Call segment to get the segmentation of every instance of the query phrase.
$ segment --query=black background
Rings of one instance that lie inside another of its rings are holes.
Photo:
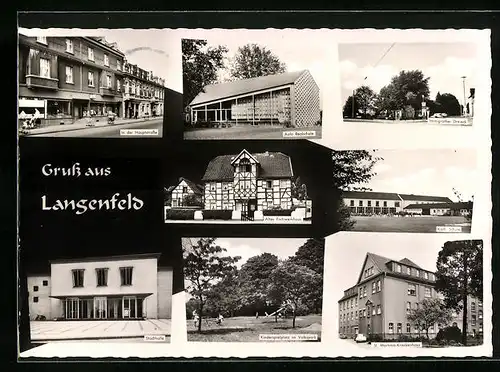
[[[394,13],[385,11],[378,13],[332,13],[328,12],[302,13],[179,13],[144,13],[140,15],[108,13],[76,14],[47,13],[41,14],[19,14],[19,25],[23,27],[37,27],[126,28],[130,27],[141,28],[213,28],[363,28],[492,28],[492,81],[492,99],[493,179],[492,192],[493,208],[492,213],[494,221],[492,270],[494,274],[500,269],[496,240],[496,221],[498,217],[498,187],[496,175],[497,163],[497,131],[495,123],[499,121],[498,66],[500,31],[497,13],[444,13],[440,12]],[[69,159],[83,162],[83,157],[101,157],[112,154],[117,158],[132,159],[143,156],[147,159],[153,159],[158,155],[163,161],[163,170],[168,161],[177,161],[175,152],[168,150],[178,148],[177,141],[182,135],[182,112],[176,110],[182,106],[182,95],[167,89],[165,100],[165,112],[164,136],[162,140],[142,139],[116,139],[35,139],[29,139],[21,144],[21,159],[29,152],[33,158],[22,165],[33,169],[36,156],[45,156],[57,147]],[[125,223],[111,227],[112,222],[107,226],[94,223],[92,228],[97,234],[85,230],[85,224],[78,228],[69,229],[67,225],[45,229],[41,226],[38,232],[34,227],[22,237],[24,254],[29,251],[54,249],[53,254],[67,255],[69,243],[74,247],[89,247],[92,241],[102,247],[111,245],[121,233],[124,238],[122,247],[133,250],[143,241],[140,251],[158,251],[156,242],[160,241],[166,246],[180,244],[179,236],[159,218],[162,229],[154,229],[154,223],[140,233],[149,237],[143,239],[129,231],[124,235],[129,226]],[[494,314],[497,314],[499,292],[498,275],[494,275],[492,288]],[[493,333],[494,355],[498,357],[499,327],[494,315],[493,320]],[[259,230],[266,236],[287,236],[290,232],[274,228]],[[16,49],[15,30],[8,30],[11,37],[8,47],[13,56]],[[21,344],[26,346],[26,322],[21,336]],[[190,235],[200,235],[206,232],[217,236],[217,228]],[[15,180],[15,171],[6,171],[3,175]],[[16,150],[13,142],[2,150]],[[318,167],[317,172],[324,172],[326,180],[329,172]],[[39,180],[30,182],[36,191]],[[154,237],[154,231],[162,231],[161,237]],[[100,241],[93,238],[99,233],[104,236]],[[10,101],[15,107],[17,98],[12,96]],[[163,196],[158,193],[159,205],[163,203]],[[313,214],[317,215],[317,202],[313,207]],[[17,113],[12,109],[13,118],[10,122],[14,122]],[[415,364],[406,362],[402,367],[409,367]],[[39,256],[32,252],[33,262]],[[13,287],[12,295],[16,296],[17,288]],[[14,139],[17,134],[15,127],[12,132]],[[291,154],[295,167],[296,157]],[[81,238],[82,234],[90,236],[85,239]],[[14,259],[13,264],[14,273],[16,269]],[[9,339],[15,339],[15,332]],[[13,86],[18,87],[14,78]],[[17,187],[13,183],[12,192]],[[69,230],[61,235],[61,230]],[[175,263],[175,253],[171,261]],[[320,229],[326,233],[328,228]],[[203,368],[210,367],[206,363]],[[431,366],[427,363],[424,368]],[[5,125],[10,128],[15,126]],[[447,365],[452,368],[457,366]]]

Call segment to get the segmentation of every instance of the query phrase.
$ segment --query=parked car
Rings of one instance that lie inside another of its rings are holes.
[[[355,338],[356,343],[360,343],[367,342],[367,339],[365,335],[360,333],[358,333]]]

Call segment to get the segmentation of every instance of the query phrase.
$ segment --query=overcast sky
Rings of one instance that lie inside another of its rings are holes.
[[[329,57],[330,52],[327,47],[331,42],[331,35],[325,32],[304,31],[296,30],[268,30],[262,31],[240,30],[210,30],[199,37],[207,40],[209,46],[225,45],[228,49],[227,58],[226,62],[229,62],[235,55],[239,47],[241,47],[249,43],[254,43],[264,47],[270,50],[279,58],[281,62],[285,63],[289,72],[304,70],[309,70],[320,90],[320,99],[322,103],[323,94],[326,90],[325,84],[331,84],[330,71],[332,62]],[[222,72],[221,77],[225,77]]]
[[[469,200],[475,191],[477,164],[476,152],[472,149],[462,149],[458,150],[446,149],[423,149],[421,150],[379,150],[375,154],[383,158],[376,165],[374,169],[377,174],[366,186],[374,191],[385,192],[393,192],[407,194],[418,194],[448,197],[453,200],[458,201],[453,192],[453,188],[460,192],[465,200]]]
[[[325,269],[335,278],[331,285],[332,292],[335,296],[332,300],[337,301],[343,296],[344,290],[355,285],[363,265],[365,257],[368,252],[396,260],[407,258],[426,270],[435,271],[438,253],[446,241],[461,240],[465,238],[456,235],[428,234],[370,233],[339,233],[327,238],[327,251],[328,257],[325,264],[329,266]]]
[[[383,86],[390,83],[391,78],[403,70],[412,70],[419,69],[429,78],[430,98],[435,99],[437,93],[450,93],[456,96],[460,103],[463,103],[463,85],[461,77],[466,75],[466,95],[477,84],[480,66],[476,59],[477,51],[476,43],[432,43],[397,43],[389,50],[392,44],[373,43],[369,44],[339,44],[339,51],[340,71],[342,88],[341,95],[343,104],[351,94],[353,90],[362,85],[369,85],[377,94]]]

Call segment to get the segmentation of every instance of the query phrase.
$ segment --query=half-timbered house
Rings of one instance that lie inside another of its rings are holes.
[[[203,194],[201,188],[193,182],[185,178],[180,177],[178,184],[171,191],[171,207],[179,207],[186,206],[186,197],[190,195],[198,196],[201,201]]]

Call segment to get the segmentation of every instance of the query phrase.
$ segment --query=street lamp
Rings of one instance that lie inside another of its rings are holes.
[[[465,82],[466,76],[462,76],[461,78],[463,83],[463,99],[464,97],[463,104],[463,113],[462,111],[463,116],[465,116],[466,106],[466,97]]]

